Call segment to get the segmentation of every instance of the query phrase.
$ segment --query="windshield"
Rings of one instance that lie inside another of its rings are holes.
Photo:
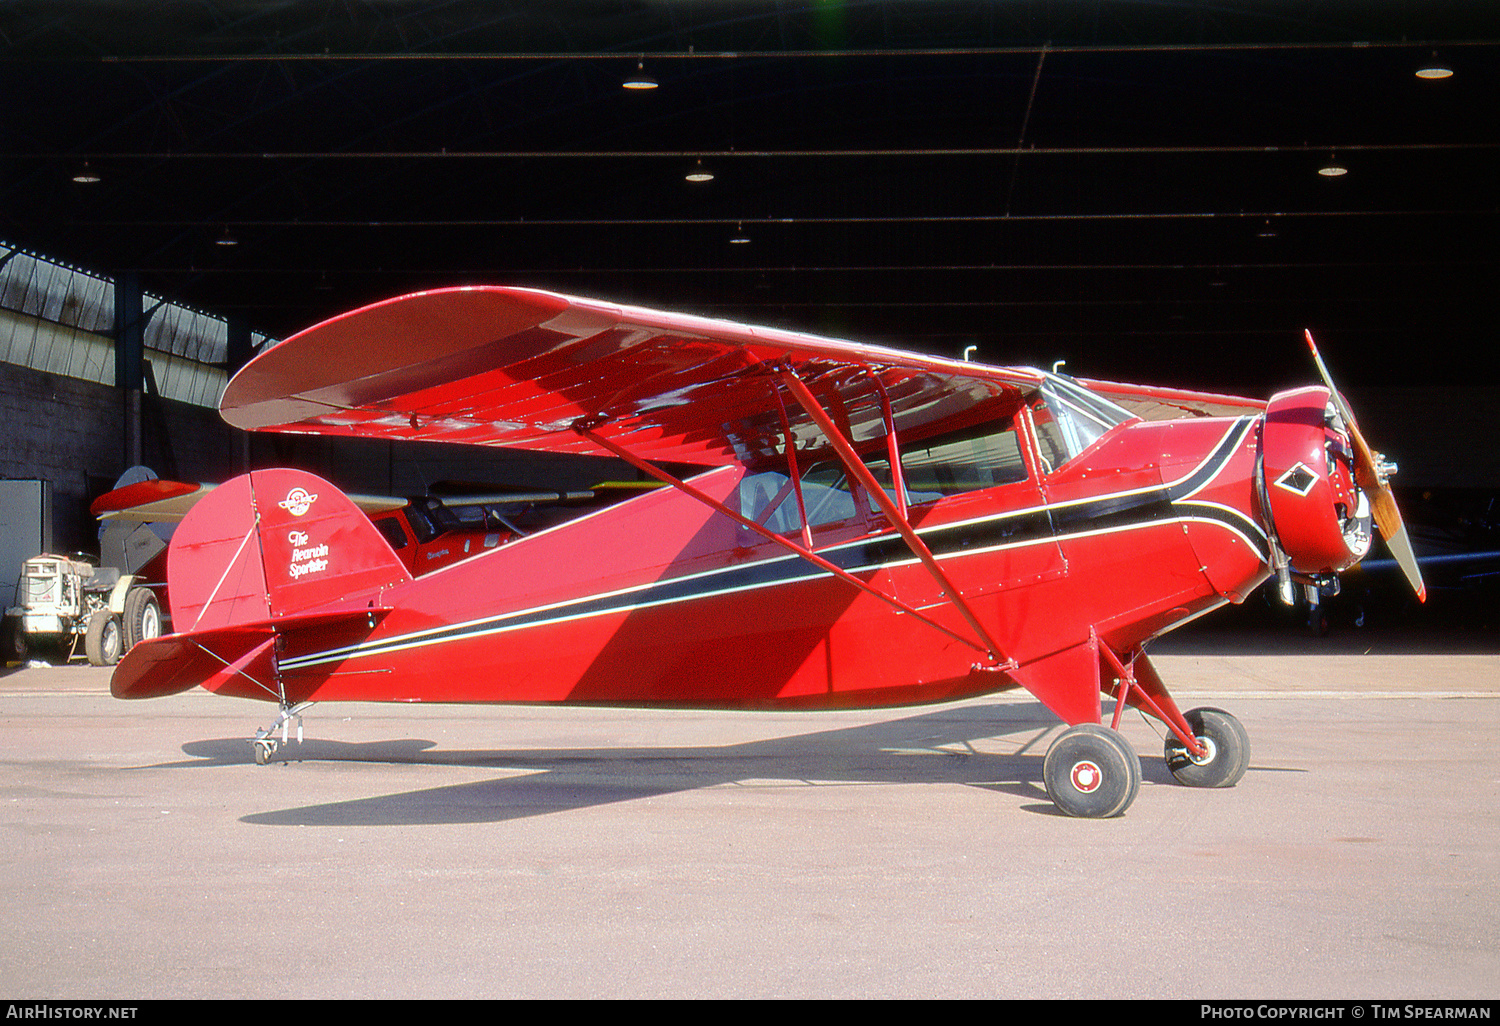
[[[1133,415],[1123,408],[1090,391],[1071,379],[1054,374],[1045,374],[1039,392],[1040,400],[1032,405],[1033,421],[1037,430],[1039,447],[1048,470],[1054,470],[1078,455],[1115,425],[1134,419]]]

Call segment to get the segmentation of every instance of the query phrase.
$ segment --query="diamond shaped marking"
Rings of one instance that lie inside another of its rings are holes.
[[[1317,475],[1303,463],[1299,462],[1285,472],[1275,483],[1279,487],[1291,492],[1301,497],[1306,497],[1318,479]]]

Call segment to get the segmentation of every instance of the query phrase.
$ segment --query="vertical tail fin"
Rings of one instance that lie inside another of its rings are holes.
[[[367,516],[332,484],[312,474],[287,468],[251,472],[211,491],[185,516],[173,539],[168,562],[168,586],[176,631],[185,633],[265,621],[335,605],[410,579],[410,575]]]

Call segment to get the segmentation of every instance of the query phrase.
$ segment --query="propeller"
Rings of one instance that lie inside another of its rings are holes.
[[[1355,455],[1355,481],[1371,499],[1372,511],[1377,528],[1420,601],[1425,603],[1426,589],[1405,526],[1388,480],[1397,468],[1369,446],[1358,428],[1352,411],[1335,386],[1310,331],[1305,329],[1306,341],[1337,411],[1347,427]]]

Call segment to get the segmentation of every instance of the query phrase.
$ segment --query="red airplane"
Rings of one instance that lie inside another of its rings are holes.
[[[279,703],[277,723],[255,735],[256,761],[266,762],[306,704],[330,700],[582,704],[743,709],[882,707],[953,700],[1023,686],[1069,725],[1047,752],[1042,772],[1049,797],[1068,815],[1119,816],[1138,794],[1141,761],[1116,728],[1127,705],[1166,724],[1166,765],[1188,786],[1230,787],[1247,771],[1250,744],[1240,723],[1219,709],[1179,710],[1144,651],[1151,639],[1225,603],[1241,601],[1273,574],[1289,589],[1327,581],[1365,556],[1376,525],[1421,596],[1421,579],[1385,477],[1394,469],[1368,448],[1321,364],[1326,384],[1279,393],[1269,401],[1068,378],[1034,369],[994,367],[513,287],[432,290],[379,303],[319,324],[256,356],[226,387],[220,412],[235,427],[618,456],[666,486],[414,578],[368,519],[331,483],[293,469],[256,470],[207,494],[178,526],[168,566],[177,633],[136,645],[114,671],[112,693],[126,699],[171,694],[193,687]],[[1103,723],[1103,695],[1115,698],[1112,721]],[[700,468],[681,477],[660,464]]]

